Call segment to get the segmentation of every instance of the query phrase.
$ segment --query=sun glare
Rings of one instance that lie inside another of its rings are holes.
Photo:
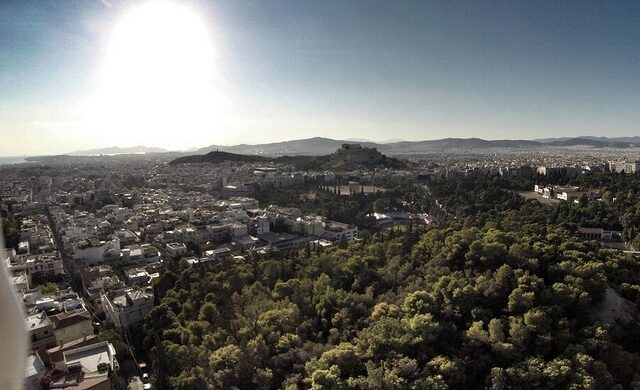
[[[188,147],[200,143],[198,139],[212,133],[220,122],[225,101],[215,86],[213,52],[208,31],[200,17],[188,7],[166,1],[151,1],[130,10],[114,28],[103,65],[97,92],[90,104],[90,122],[103,138],[117,137],[118,143],[139,144],[176,148]]]

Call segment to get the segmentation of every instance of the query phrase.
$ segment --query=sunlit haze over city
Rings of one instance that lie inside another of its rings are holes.
[[[640,81],[639,4],[635,2],[558,2],[308,1],[244,1],[156,0],[144,1],[98,0],[57,2],[3,1],[0,13],[0,118],[0,155],[55,154],[100,147],[140,145],[178,150],[214,145],[253,144],[322,136],[336,139],[423,140],[451,137],[477,137],[489,139],[523,139],[586,135],[635,136],[640,118]]]
[[[640,1],[277,0],[0,0],[0,390],[277,390],[533,389],[610,390],[640,389]]]

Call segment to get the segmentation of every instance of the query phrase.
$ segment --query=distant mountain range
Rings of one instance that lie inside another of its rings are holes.
[[[565,141],[573,139],[594,140],[598,141],[611,142],[631,143],[640,144],[640,136],[620,137],[614,137],[610,138],[606,137],[588,136],[582,136],[578,137],[571,137],[551,138],[547,138],[537,139],[533,140],[545,143],[557,141]]]
[[[202,155],[216,151],[245,155],[280,156],[318,156],[331,154],[345,143],[358,143],[365,147],[376,148],[384,154],[391,155],[452,152],[458,150],[509,149],[565,148],[613,148],[617,149],[630,148],[640,148],[640,136],[607,138],[607,137],[582,136],[576,137],[549,138],[530,140],[486,140],[478,138],[448,138],[435,140],[415,141],[403,141],[379,143],[363,140],[359,141],[354,139],[340,140],[321,137],[251,145],[247,144],[241,144],[228,146],[220,145],[212,145],[198,149],[194,148],[187,151],[170,151],[160,148],[140,146],[130,147],[115,147],[75,151],[67,155],[74,156],[93,156],[104,155],[169,153],[184,156],[193,154]]]
[[[331,153],[345,143],[359,143],[363,146],[376,148],[386,154],[402,154],[446,152],[457,150],[490,149],[529,149],[555,147],[564,148],[625,148],[640,147],[640,137],[622,137],[618,138],[592,137],[542,139],[536,140],[486,140],[478,138],[448,138],[436,140],[416,141],[404,141],[387,143],[359,142],[318,137],[296,140],[254,145],[243,144],[230,146],[213,145],[196,150],[193,154],[205,154],[215,150],[241,154],[277,156],[292,155],[322,155]]]

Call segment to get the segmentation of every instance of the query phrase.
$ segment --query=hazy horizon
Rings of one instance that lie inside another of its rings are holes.
[[[635,21],[640,14],[639,2],[606,3],[422,2],[245,2],[190,0],[124,1],[106,0],[90,2],[45,3],[32,1],[6,1],[0,14],[0,32],[5,38],[0,44],[0,115],[0,157],[71,153],[77,150],[141,145],[181,151],[211,145],[258,144],[319,136],[336,139],[363,138],[378,142],[394,138],[425,140],[447,138],[528,139],[590,135],[614,137],[638,135],[640,85],[640,27]]]
[[[115,148],[126,149],[144,148],[147,149],[164,149],[165,152],[187,152],[202,149],[213,146],[229,147],[244,144],[251,146],[252,145],[274,144],[295,141],[300,141],[315,138],[323,138],[354,143],[363,142],[379,144],[383,145],[404,142],[411,142],[436,141],[446,139],[479,139],[489,141],[511,140],[532,141],[536,141],[550,139],[577,138],[583,138],[587,137],[616,139],[617,138],[625,138],[640,137],[635,135],[623,136],[612,136],[608,137],[604,136],[583,134],[575,137],[555,137],[533,138],[498,138],[476,137],[448,137],[428,139],[396,139],[384,140],[360,139],[347,137],[343,138],[337,138],[317,136],[313,137],[275,140],[267,142],[253,143],[239,142],[241,143],[214,144],[202,145],[185,149],[169,149],[151,145],[107,145],[80,149],[70,150],[60,153],[54,153],[51,155],[57,155],[72,154],[80,152]],[[18,154],[14,155],[0,155],[0,158],[4,158],[9,159],[14,158],[42,156],[46,154]]]

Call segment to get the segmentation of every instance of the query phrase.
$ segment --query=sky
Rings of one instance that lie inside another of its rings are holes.
[[[420,140],[453,137],[477,137],[487,139],[526,139],[587,135],[618,136],[640,135],[640,2],[564,1],[308,1],[102,0],[20,1],[5,0],[0,3],[0,156],[54,154],[99,147],[144,145],[177,150],[213,145],[253,144],[319,136],[340,139],[353,138],[383,141],[391,139]]]

